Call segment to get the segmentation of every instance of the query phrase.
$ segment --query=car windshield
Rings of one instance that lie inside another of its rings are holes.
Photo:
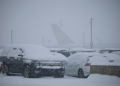
[[[45,55],[43,54],[47,55],[51,55],[50,51],[48,50],[44,47],[37,45],[38,46],[34,45],[30,46],[32,45],[28,46],[30,45],[26,46],[24,46],[25,53],[28,54],[40,54]]]

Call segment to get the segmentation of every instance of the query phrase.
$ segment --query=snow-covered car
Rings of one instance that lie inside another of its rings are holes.
[[[104,53],[103,56],[104,54],[107,59],[108,57],[109,62],[120,62],[120,56],[116,54],[108,53]]]
[[[67,63],[65,66],[65,75],[73,76],[77,76],[77,77],[81,78],[89,76],[90,72],[90,64],[94,62],[109,62],[107,58],[104,57],[104,55],[97,53],[76,53],[74,54],[69,57],[68,56]]]
[[[54,52],[51,53],[56,56],[58,58],[60,58],[66,61],[67,59],[67,57],[62,54]]]
[[[105,48],[103,49],[96,49],[96,52],[99,53],[103,54],[104,53],[111,53],[120,55],[120,48]]]
[[[54,52],[62,54],[67,57],[71,55],[70,54],[68,50],[69,49],[61,48],[47,48],[52,52]]]
[[[28,44],[20,44],[22,45],[18,44],[16,44],[11,45],[4,46],[6,47],[4,48],[0,58],[2,58],[3,65],[3,69],[4,73],[6,73],[8,75],[11,73],[21,73],[25,76],[24,77],[30,78],[28,77],[39,77],[45,75],[53,75],[55,77],[64,77],[64,65],[63,67],[64,60],[62,58],[58,58],[54,55],[46,48],[42,46],[38,45]]]
[[[86,52],[90,53],[90,52],[94,53],[95,51],[95,49],[91,49],[81,48],[73,48],[69,51],[70,53],[70,55],[80,52],[85,52],[86,54]]]

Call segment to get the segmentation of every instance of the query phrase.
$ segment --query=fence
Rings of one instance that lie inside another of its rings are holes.
[[[98,74],[111,75],[120,77],[120,66],[106,65],[91,65],[90,68],[90,74]]]

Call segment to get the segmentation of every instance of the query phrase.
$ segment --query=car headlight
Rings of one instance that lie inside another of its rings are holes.
[[[38,61],[31,61],[36,65],[34,66],[39,66],[41,63]]]

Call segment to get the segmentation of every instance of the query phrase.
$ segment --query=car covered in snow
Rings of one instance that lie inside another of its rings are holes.
[[[86,52],[90,53],[90,52],[94,53],[95,51],[95,49],[91,49],[81,48],[74,48],[70,49],[69,53],[70,51],[70,55],[80,52],[81,52],[85,53],[83,52],[87,53]]]
[[[39,45],[27,44],[15,44],[11,45],[4,46],[6,47],[4,48],[0,58],[1,58],[1,62],[3,62],[3,72],[7,74],[5,75],[10,75],[12,73],[22,73],[24,77],[30,78],[31,76],[31,78],[38,77],[46,75],[53,75],[55,77],[64,77],[64,70],[65,72],[64,68],[63,63],[65,63],[65,60],[62,58],[57,58],[57,56],[53,55],[48,49],[44,47]]]
[[[111,53],[120,55],[120,48],[105,48],[103,49],[96,49],[96,51],[95,52],[103,54],[104,53]]]
[[[107,59],[108,57],[109,62],[120,62],[120,56],[118,54],[108,53],[104,53],[103,56],[104,54]]]
[[[76,53],[72,55],[69,57],[68,56],[67,63],[65,66],[65,75],[74,76],[76,76],[80,78],[88,77],[90,73],[90,64],[94,62],[109,62],[107,58],[105,58],[105,56],[101,54],[97,53],[83,53],[79,52],[81,53]]]
[[[54,52],[62,54],[67,57],[71,55],[70,54],[68,50],[69,49],[61,48],[47,48],[52,52]]]
[[[54,52],[51,53],[56,56],[58,58],[60,58],[66,61],[67,59],[67,57],[60,53]]]

